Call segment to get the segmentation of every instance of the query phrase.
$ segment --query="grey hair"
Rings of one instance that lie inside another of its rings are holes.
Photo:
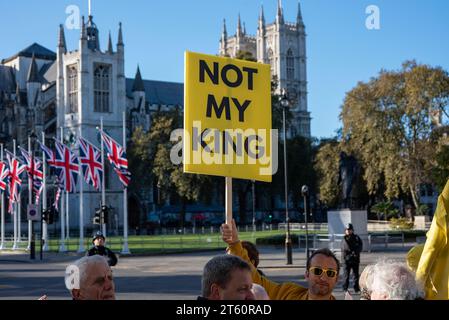
[[[81,289],[86,281],[88,267],[91,265],[101,263],[105,264],[109,266],[107,260],[103,256],[97,255],[91,256],[85,256],[77,260],[73,263],[67,267],[65,275],[65,281],[67,288],[70,292],[73,289]],[[76,272],[76,281],[73,281],[72,276],[73,272]],[[72,286],[70,288],[67,284],[71,282]],[[68,273],[68,269],[72,271],[72,273]]]
[[[208,261],[204,267],[203,271],[202,282],[202,296],[206,298],[210,296],[211,292],[211,287],[214,283],[218,285],[223,288],[226,286],[231,279],[232,272],[237,269],[238,270],[247,270],[251,272],[251,269],[247,262],[236,256],[226,254],[226,255],[217,256]]]
[[[409,269],[406,263],[392,260],[382,260],[370,267],[369,274],[366,279],[366,287],[371,295],[374,292],[386,295],[387,299],[392,300],[409,300],[422,299],[424,296],[424,291],[421,283],[416,280],[414,272]]]

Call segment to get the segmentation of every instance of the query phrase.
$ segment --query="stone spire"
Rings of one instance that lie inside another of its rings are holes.
[[[133,85],[132,92],[145,92],[145,89],[143,81],[141,75],[140,68],[138,65],[137,70]]]
[[[238,36],[236,37],[241,37],[243,35],[241,21],[240,15],[239,13],[238,18],[237,31],[236,35]]]
[[[119,26],[118,41],[117,45],[120,46],[124,46],[123,38],[122,29],[122,24],[120,21]]]
[[[278,0],[277,10],[276,21],[277,24],[284,24],[284,20],[283,11],[282,7],[281,0]]]
[[[261,6],[261,8],[259,18],[259,29],[264,29],[265,27],[265,20],[263,6]]]
[[[113,53],[113,49],[111,36],[111,32],[109,30],[108,46],[108,53],[112,54]]]
[[[60,24],[59,29],[58,47],[59,48],[61,48],[63,53],[66,53],[67,51],[65,35],[64,28],[62,24]]]
[[[303,27],[304,27],[304,25],[302,15],[300,3],[298,0],[298,6],[297,21],[297,25]]]
[[[81,35],[80,39],[83,40],[87,40],[87,36],[86,32],[85,21],[84,16],[82,16],[82,22],[81,31]]]

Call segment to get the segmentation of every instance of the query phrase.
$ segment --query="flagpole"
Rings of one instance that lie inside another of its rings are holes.
[[[21,208],[22,210],[21,203],[21,190],[19,187],[18,194],[18,204],[17,202],[18,210],[17,216],[18,226],[18,245],[20,248],[21,241],[22,243],[21,230]],[[16,147],[15,145],[14,153],[14,157],[16,157]]]
[[[31,205],[32,203],[32,180],[30,174],[28,174],[28,193],[29,199],[28,204]],[[27,250],[31,250],[31,246],[32,228],[32,221],[30,220],[28,220],[28,245]],[[31,158],[30,161],[31,169],[30,167],[29,170],[31,171],[33,167],[33,165],[31,162],[35,160],[33,158],[31,155],[31,139],[29,135],[28,140],[28,153]]]
[[[130,252],[128,246],[128,207],[127,190],[127,186],[126,188],[125,186],[123,195],[124,197],[123,201],[124,211],[124,220],[123,224],[124,240],[123,246],[121,254],[130,254]],[[126,116],[124,111],[123,113],[123,148],[126,153]]]
[[[107,204],[106,203],[105,184],[105,173],[106,175],[104,156],[104,145],[103,138],[101,138],[101,158],[103,169],[102,189],[102,206]],[[106,224],[102,224],[102,232],[104,236],[105,238],[106,236]],[[102,133],[104,129],[103,124],[103,117],[101,117],[101,123],[100,125],[101,131]]]
[[[65,210],[66,218],[65,223],[66,221],[66,239],[68,239],[70,238],[69,231],[70,231],[69,226],[69,193],[67,190],[65,194],[66,200],[66,205]]]
[[[18,248],[17,238],[18,239],[17,233],[18,229],[17,214],[17,204],[13,203],[12,202],[13,210],[14,230],[14,240],[12,249],[15,250],[19,249]],[[16,152],[16,141],[17,140],[13,139],[13,154],[15,158]],[[11,195],[9,201],[13,201]],[[10,185],[10,193],[11,191],[11,183]]]
[[[47,196],[46,175],[46,157],[45,152],[42,151],[43,167],[43,187],[42,194],[43,192],[42,205],[42,209],[45,210],[47,209]],[[48,226],[46,221],[43,221],[41,235],[41,246],[43,251],[47,251],[49,250],[48,243]],[[42,143],[45,147],[45,133],[43,130],[42,135]],[[42,244],[42,238],[44,243],[43,242],[43,247]]]
[[[59,252],[66,252],[65,241],[65,219],[64,208],[65,200],[64,193],[61,197],[60,219],[61,221],[61,236],[60,243]],[[63,142],[63,127],[60,128],[61,133],[60,140],[62,144]]]
[[[79,199],[79,204],[80,208],[79,213],[79,229],[80,227],[79,245],[78,252],[81,253],[85,251],[84,244],[84,211],[83,196],[84,198],[83,191],[83,177],[82,164],[80,159],[79,162],[79,194],[80,192]],[[83,138],[82,137],[82,130],[81,125],[80,123],[79,132],[79,138]],[[78,152],[80,152],[80,148],[78,146]],[[78,145],[79,143],[79,139],[78,140]]]
[[[0,250],[4,250],[5,248],[4,240],[5,238],[5,214],[4,199],[5,201],[4,192],[6,191],[0,191],[1,193],[1,205],[0,203],[1,209],[1,228],[0,226],[1,231]],[[3,148],[4,147],[3,144],[0,144],[0,161],[2,162],[4,161]]]

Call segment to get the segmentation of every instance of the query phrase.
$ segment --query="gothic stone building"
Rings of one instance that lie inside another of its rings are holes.
[[[107,49],[100,48],[100,32],[90,15],[87,22],[83,20],[77,49],[71,51],[67,48],[63,27],[60,25],[56,53],[36,43],[0,62],[0,141],[11,151],[13,138],[20,145],[25,146],[29,135],[33,132],[39,134],[45,131],[48,144],[52,145],[52,139],[63,137],[67,144],[73,143],[79,134],[99,146],[100,142],[96,127],[100,126],[100,118],[103,118],[104,128],[112,137],[121,143],[123,111],[126,115],[127,138],[138,125],[148,131],[150,127],[152,113],[183,106],[183,84],[148,80],[143,80],[138,67],[134,79],[126,79],[125,74],[125,48],[122,27],[119,26],[117,42],[115,48],[109,34]],[[263,10],[261,10],[256,38],[247,35],[239,20],[236,36],[228,37],[225,26],[221,37],[219,54],[234,57],[241,51],[248,51],[260,62],[270,63],[273,75],[280,81],[278,90],[287,89],[293,105],[294,123],[289,134],[310,137],[310,116],[307,110],[307,97],[305,31],[300,9],[295,24],[285,22],[282,8],[279,3],[275,23],[266,25]],[[108,229],[116,230],[123,222],[123,202],[122,187],[114,172],[109,169],[106,173],[106,202],[113,208]],[[145,221],[147,214],[156,208],[152,189],[137,195],[129,195],[129,218],[137,223]],[[101,195],[84,183],[84,219],[86,226],[91,227],[92,218],[100,203]],[[79,195],[75,193],[69,196],[69,226],[73,229],[79,226]],[[48,200],[53,201],[55,188],[48,185]],[[22,203],[27,203],[27,186],[22,187]],[[219,208],[223,206],[217,195],[214,207]],[[22,222],[26,221],[26,212],[22,211]]]
[[[311,119],[308,111],[307,100],[306,37],[304,22],[302,16],[299,2],[296,23],[285,23],[283,9],[279,0],[276,15],[275,22],[271,24],[266,24],[262,6],[258,21],[257,36],[251,36],[246,33],[246,28],[242,26],[239,14],[236,34],[229,38],[226,27],[226,22],[224,21],[222,34],[218,53],[222,56],[236,57],[239,52],[249,52],[259,62],[271,65],[271,75],[278,80],[277,94],[279,94],[284,88],[288,93],[288,95],[291,100],[291,109],[293,116],[293,122],[290,129],[289,136],[295,136],[299,135],[310,138],[311,134],[310,123]]]
[[[100,32],[90,15],[87,22],[83,20],[78,48],[72,51],[67,50],[63,26],[60,25],[56,53],[36,43],[8,58],[1,60],[0,67],[0,142],[11,151],[13,138],[17,141],[17,145],[26,146],[28,138],[33,131],[41,138],[41,132],[46,132],[47,144],[51,145],[53,138],[60,139],[62,133],[67,144],[73,143],[80,134],[99,147],[100,143],[97,128],[102,117],[105,130],[118,142],[122,143],[122,133],[123,111],[126,115],[127,138],[138,125],[149,131],[152,112],[169,109],[183,105],[183,84],[155,81],[143,80],[138,67],[135,79],[125,79],[125,49],[121,24],[119,28],[117,46],[113,47],[110,34],[107,48],[103,51],[100,47]],[[113,230],[123,224],[123,189],[114,172],[108,168],[106,172],[106,202],[113,208],[108,226]],[[91,225],[93,216],[100,203],[101,195],[91,187],[84,184],[84,220],[87,226]],[[79,224],[79,195],[75,193],[69,196],[70,228],[77,228]],[[24,209],[27,202],[27,186],[24,184],[21,195]],[[49,202],[54,198],[54,186],[49,185],[48,192]],[[151,207],[152,199],[152,192],[148,192],[145,202]],[[27,212],[22,211],[22,221],[25,222]],[[134,213],[130,207],[130,220]],[[135,218],[140,220],[142,213]]]

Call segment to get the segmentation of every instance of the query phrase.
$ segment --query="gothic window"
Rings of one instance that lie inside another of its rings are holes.
[[[268,60],[271,67],[271,74],[273,77],[275,68],[274,63],[274,55],[272,49],[269,49],[268,52]]]
[[[104,112],[102,113],[110,112],[110,77],[111,67],[107,65],[96,65],[94,71],[94,111],[97,112]]]
[[[287,65],[287,79],[289,80],[293,80],[294,78],[294,58],[293,53],[291,49],[289,49],[287,53],[287,57],[286,61]]]
[[[68,113],[77,113],[78,111],[78,77],[77,66],[76,64],[74,65],[68,66],[67,70],[68,80],[68,90],[69,104]]]

